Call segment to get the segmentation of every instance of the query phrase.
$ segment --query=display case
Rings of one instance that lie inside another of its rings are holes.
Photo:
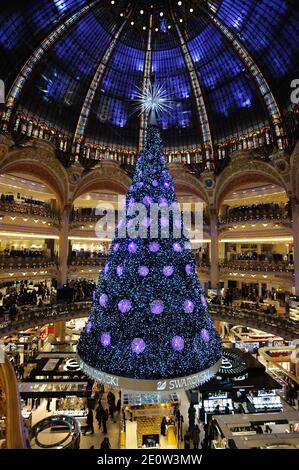
[[[87,426],[87,411],[85,410],[59,410],[53,412],[53,416],[66,416],[70,417],[75,418],[79,421],[81,428]]]
[[[217,406],[219,406],[219,412],[224,413],[226,408],[228,407],[230,412],[233,412],[233,406],[232,399],[228,397],[228,396],[227,392],[219,392],[217,393],[209,393],[207,398],[203,400],[204,409],[207,414],[213,414]]]
[[[91,391],[88,382],[79,382],[58,381],[54,382],[23,382],[19,384],[20,393],[22,398],[38,398],[36,397],[45,398],[56,398],[70,396],[91,396]]]
[[[260,390],[256,392],[252,392],[246,396],[249,402],[249,408],[252,407],[254,412],[277,411],[282,411],[283,407],[280,396],[276,392],[275,390]]]

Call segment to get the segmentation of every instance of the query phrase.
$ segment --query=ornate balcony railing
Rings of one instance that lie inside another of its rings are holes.
[[[26,215],[38,217],[42,217],[48,219],[50,219],[56,223],[59,223],[59,217],[58,213],[47,205],[38,205],[25,203],[9,202],[0,202],[0,213],[5,213]]]
[[[284,261],[278,261],[280,262],[272,261],[248,260],[232,260],[228,261],[223,259],[219,264],[220,269],[225,270],[247,271],[266,272],[294,273],[294,265]]]
[[[265,313],[261,310],[250,310],[233,307],[229,307],[210,304],[209,309],[211,317],[215,320],[225,321],[234,325],[238,324],[258,329],[273,334],[280,336],[288,340],[293,340],[299,337],[299,322],[296,322],[288,317]],[[63,319],[64,320],[88,316],[90,311],[91,305],[90,301],[69,303],[44,307],[36,307],[24,308],[14,319],[0,318],[0,337],[5,336],[14,332],[21,331],[27,328]]]
[[[291,217],[289,212],[284,208],[280,208],[272,211],[271,210],[255,209],[240,211],[240,213],[234,212],[223,217],[219,217],[219,225],[223,225],[240,222],[263,221],[291,221]]]
[[[103,267],[107,259],[107,255],[101,255],[103,256],[93,257],[88,258],[77,256],[79,257],[70,257],[68,261],[68,265],[69,267],[74,266]]]
[[[28,268],[56,268],[58,262],[56,258],[40,257],[10,257],[0,256],[0,271],[10,270],[14,270]]]
[[[277,314],[270,314],[263,311],[250,309],[250,310],[233,307],[215,305],[209,304],[209,310],[210,314],[214,320],[218,320],[225,321],[234,325],[239,324],[243,326],[247,326],[253,328],[272,334],[280,336],[288,340],[293,340],[299,337],[299,323],[286,316],[281,316]]]

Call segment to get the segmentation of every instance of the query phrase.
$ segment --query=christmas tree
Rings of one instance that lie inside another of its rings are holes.
[[[86,373],[97,380],[131,390],[156,390],[182,388],[191,388],[210,379],[219,368],[222,353],[221,340],[209,316],[206,299],[196,274],[196,267],[189,240],[183,233],[177,238],[177,229],[183,230],[183,222],[174,190],[172,179],[167,168],[158,127],[152,124],[148,129],[144,148],[138,159],[132,184],[127,194],[125,216],[118,224],[107,261],[94,294],[93,304],[90,317],[78,343],[79,364]],[[145,230],[145,237],[138,236],[133,238],[125,232],[134,225],[136,220],[129,209],[137,203],[143,204],[147,214],[135,228],[140,230],[140,224]],[[151,231],[154,222],[151,208],[155,204],[170,210],[168,219],[160,212],[158,218],[158,230],[153,239]],[[165,228],[169,233],[165,238]]]

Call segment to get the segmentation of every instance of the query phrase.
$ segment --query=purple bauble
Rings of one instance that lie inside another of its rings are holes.
[[[142,225],[147,228],[151,226],[152,220],[150,217],[145,218],[142,222]]]
[[[109,271],[109,263],[107,263],[104,268],[104,272],[106,275]]]
[[[118,302],[118,308],[121,313],[128,313],[131,309],[131,304],[130,300],[126,299],[122,299],[122,300]]]
[[[210,335],[207,329],[203,328],[201,331],[201,338],[206,342],[208,342],[210,338]]]
[[[89,321],[86,326],[85,329],[85,331],[88,335],[91,331],[92,327],[92,323],[93,322]]]
[[[173,250],[178,253],[182,251],[182,249],[181,245],[177,242],[176,241],[173,245]]]
[[[156,174],[157,172],[157,170],[156,169],[152,169],[151,172],[152,174]]]
[[[156,300],[151,303],[151,313],[158,315],[162,314],[164,310],[164,306],[163,302],[159,300]]]
[[[163,187],[166,189],[168,189],[170,187],[170,183],[168,181],[164,181],[163,183]]]
[[[108,302],[108,295],[105,293],[104,293],[100,295],[99,299],[99,303],[102,307],[106,307],[106,306]]]
[[[113,251],[116,252],[119,250],[120,244],[119,243],[115,243],[113,246]]]
[[[142,354],[140,353],[144,352],[146,346],[144,340],[140,338],[135,338],[131,343],[131,348],[133,352],[137,354]]]
[[[151,242],[149,245],[149,251],[152,253],[157,253],[159,251],[160,247],[159,243],[157,242]]]
[[[166,266],[163,268],[163,272],[164,276],[168,277],[172,276],[172,275],[174,271],[173,267],[171,266]]]
[[[158,188],[158,181],[157,180],[153,180],[152,182],[152,186],[156,188],[157,186]]]
[[[185,266],[185,270],[186,274],[192,274],[193,270],[192,265],[188,264]]]
[[[163,227],[167,227],[169,225],[169,221],[167,217],[161,217],[161,226]]]
[[[134,187],[132,184],[129,188],[130,192],[131,191],[135,188]]]
[[[144,186],[144,182],[139,182],[138,185],[139,190],[140,189]]]
[[[129,206],[133,206],[131,205],[135,204],[135,200],[132,196],[132,199],[131,197],[128,203]]]
[[[193,302],[189,299],[186,299],[183,304],[183,308],[186,314],[187,313],[191,313],[193,312],[195,307]]]
[[[150,206],[152,204],[153,200],[152,200],[151,196],[147,195],[143,198],[143,202],[146,206]]]
[[[132,254],[136,253],[138,247],[136,243],[132,241],[132,243],[131,241],[128,245],[128,251]]]
[[[182,337],[178,336],[174,336],[171,341],[171,345],[174,350],[177,351],[182,351],[184,348],[184,339]]]
[[[200,297],[202,305],[206,306],[207,304],[207,302],[205,296],[202,294]]]
[[[149,268],[146,266],[140,266],[138,270],[138,272],[139,276],[144,277],[146,277],[149,273]]]
[[[116,271],[117,271],[117,275],[120,276],[124,273],[123,272],[124,269],[122,265],[118,265]]]
[[[163,206],[168,205],[167,199],[163,196],[159,198],[159,204]]]
[[[103,347],[108,347],[111,343],[111,334],[107,332],[105,332],[101,334],[101,336],[100,340]]]

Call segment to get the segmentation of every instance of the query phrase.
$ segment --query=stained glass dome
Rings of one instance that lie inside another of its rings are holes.
[[[218,144],[260,129],[269,129],[268,139],[281,140],[284,133],[284,117],[290,107],[290,82],[295,78],[299,63],[298,10],[292,0],[163,0],[159,1],[99,0],[33,0],[28,8],[28,2],[13,0],[2,6],[0,14],[0,78],[5,82],[7,99],[2,115],[2,125],[6,130],[16,126],[16,121],[21,115],[31,122],[49,128],[65,137],[70,152],[84,144],[116,147],[137,150],[143,138],[145,124],[144,119],[134,112],[134,99],[149,79],[164,86],[174,103],[171,113],[163,113],[159,119],[165,149],[198,148],[205,154],[212,155]]]

